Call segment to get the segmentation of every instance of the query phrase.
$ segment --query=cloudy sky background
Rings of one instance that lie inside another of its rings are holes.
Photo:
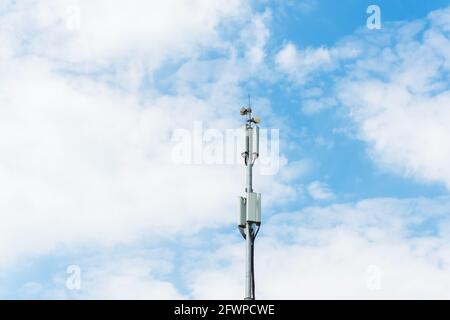
[[[263,128],[280,129],[280,170],[273,174],[255,173],[255,190],[263,193],[263,225],[256,244],[257,298],[450,298],[450,9],[448,1],[314,1],[242,1],[238,0],[146,1],[75,0],[19,1],[0,0],[0,298],[146,298],[178,299],[243,298],[244,243],[236,227],[237,196],[243,191],[243,167],[238,164],[178,164],[173,162],[173,133],[180,129],[191,130],[200,120],[205,128],[234,129],[241,123],[237,112],[251,94],[255,112],[263,118]],[[381,7],[382,29],[370,31],[366,26],[367,6],[374,3]],[[68,266],[78,266],[81,271],[81,290],[67,288]]]

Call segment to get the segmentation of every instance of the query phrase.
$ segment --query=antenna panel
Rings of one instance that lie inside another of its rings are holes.
[[[241,196],[239,198],[239,203],[238,222],[238,226],[244,228],[246,225],[246,198]]]
[[[255,126],[254,130],[253,131],[254,135],[253,133],[254,148],[253,153],[256,153],[259,158],[259,154],[260,136],[260,130],[258,126]]]
[[[248,193],[247,206],[247,221],[249,222],[253,222],[259,224],[261,223],[261,194],[259,193]]]
[[[241,154],[247,153],[249,150],[249,146],[248,131],[246,125],[242,127],[241,132],[241,147],[240,145],[241,150]]]

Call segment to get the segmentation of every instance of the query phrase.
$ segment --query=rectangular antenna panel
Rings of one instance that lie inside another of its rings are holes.
[[[247,221],[252,222],[259,224],[261,223],[261,194],[259,193],[250,193],[248,194],[247,205]]]
[[[242,127],[241,132],[241,144],[240,149],[241,147],[241,154],[245,153],[249,151],[249,145],[248,132],[246,126],[246,125]]]
[[[253,139],[254,143],[254,148],[253,153],[257,153],[255,154],[259,155],[260,135],[260,130],[259,126],[255,126],[255,129],[253,131],[254,135]]]
[[[239,199],[239,207],[238,222],[238,226],[243,227],[247,226],[246,225],[246,198],[240,196]]]

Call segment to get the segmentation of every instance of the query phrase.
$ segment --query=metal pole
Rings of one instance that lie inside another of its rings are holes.
[[[253,130],[255,130],[257,145],[259,144],[258,130],[257,126],[260,122],[259,118],[253,118],[251,114],[252,112],[249,102],[249,106],[241,108],[240,113],[242,116],[246,116],[246,123],[244,128],[245,140],[244,139],[245,148],[242,153],[245,160],[246,170],[246,189],[245,187],[246,196],[245,209],[243,205],[244,198],[240,197],[239,226],[239,230],[245,239],[246,243],[245,268],[245,300],[255,300],[254,259],[254,242],[261,223],[261,202],[260,194],[253,194],[252,179],[252,172],[253,164],[259,156],[258,146],[253,154],[253,141],[255,137]],[[243,221],[245,215],[246,221]]]
[[[252,289],[253,285],[252,276],[253,278],[252,271],[252,262],[253,258],[252,253],[252,242],[253,242],[250,230],[250,223],[247,222],[245,233],[246,235],[246,276],[245,289],[246,293],[245,300],[254,300]]]
[[[254,239],[252,229],[252,224],[247,221],[246,226],[245,235],[246,233],[246,275],[245,290],[246,294],[245,296],[245,300],[254,300],[254,276],[253,272],[254,266],[254,256],[253,243]],[[250,122],[247,127],[248,150],[247,173],[247,185],[246,189],[247,193],[247,199],[249,199],[249,193],[253,192],[252,185],[252,169],[253,165],[252,152],[252,130]],[[249,114],[249,119],[251,118]]]

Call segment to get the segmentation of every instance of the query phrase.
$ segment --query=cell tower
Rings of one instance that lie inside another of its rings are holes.
[[[255,300],[254,258],[254,242],[259,230],[261,223],[261,193],[253,193],[252,180],[252,172],[253,166],[259,155],[259,129],[258,125],[261,120],[257,117],[252,117],[252,110],[249,102],[249,106],[241,108],[240,114],[246,117],[246,122],[242,129],[242,154],[246,168],[246,186],[245,191],[246,195],[239,197],[239,219],[238,224],[239,230],[246,241],[245,284],[245,300]]]

